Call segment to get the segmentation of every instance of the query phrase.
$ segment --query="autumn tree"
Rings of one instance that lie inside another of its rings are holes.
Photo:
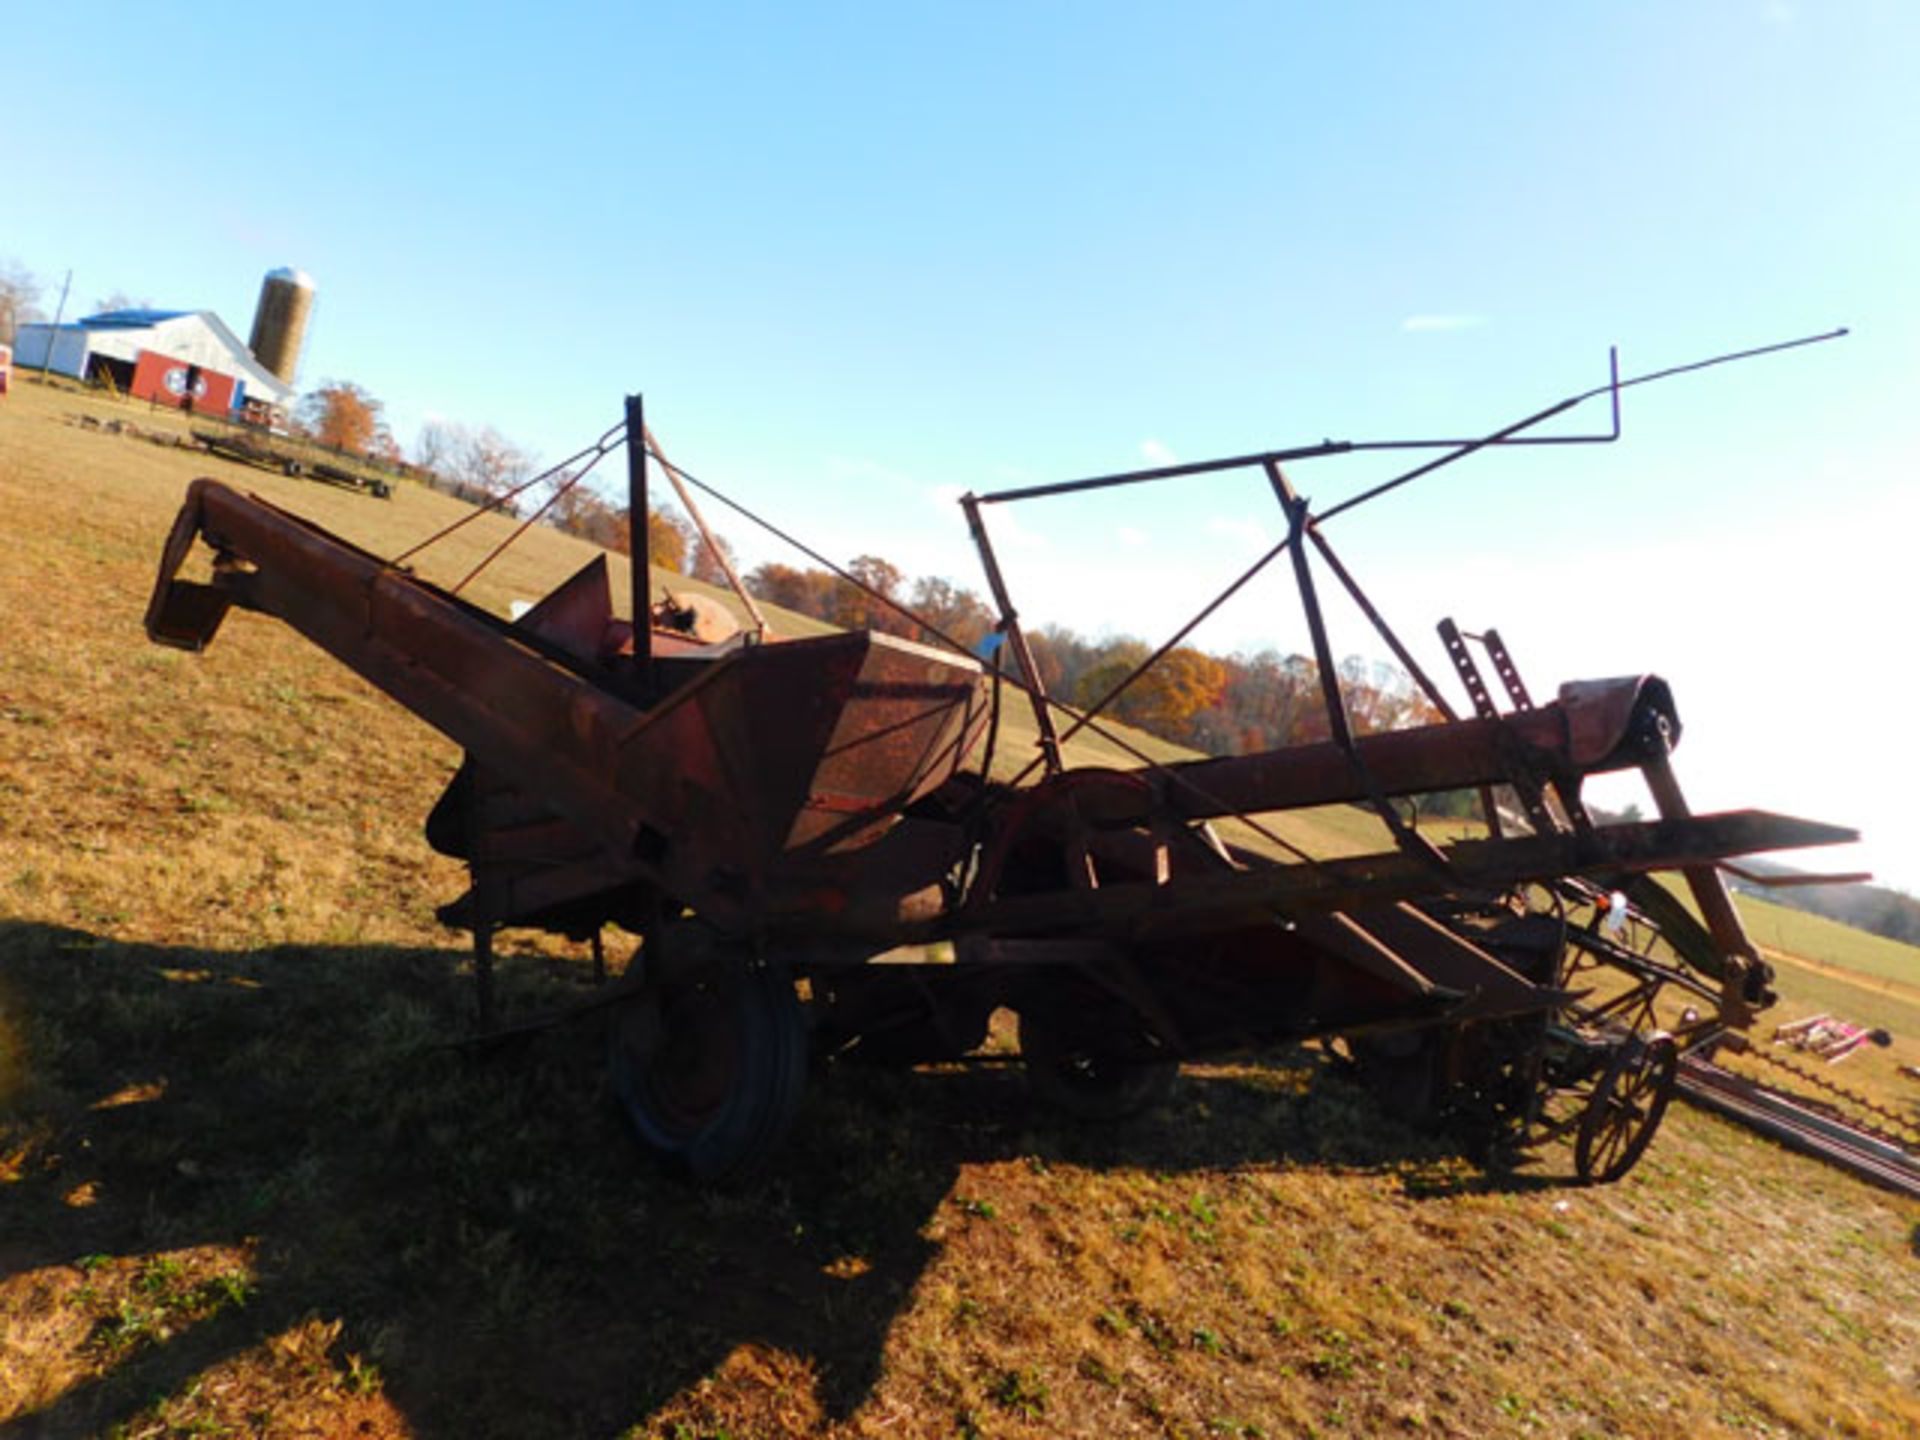
[[[154,303],[150,298],[142,297],[136,298],[121,290],[116,289],[95,302],[93,314],[101,314],[133,310],[147,310],[155,308]]]
[[[939,577],[920,577],[913,582],[908,603],[913,612],[942,635],[972,650],[977,647],[994,625],[994,616],[974,593]],[[921,632],[917,637],[928,642],[935,637]]]
[[[653,508],[648,515],[648,533],[649,559],[652,566],[680,573],[686,573],[691,525],[676,513]]]
[[[38,278],[16,260],[0,260],[0,343],[13,344],[18,325],[36,322],[42,318],[38,303],[42,287]]]
[[[629,508],[615,505],[581,479],[576,471],[561,471],[545,483],[551,490],[542,515],[547,524],[615,553],[630,554]],[[650,562],[655,567],[684,573],[692,528],[677,512],[654,510],[649,517]]]
[[[460,438],[451,460],[455,480],[489,498],[502,496],[529,478],[534,468],[534,458],[489,425],[475,429],[460,426]]]
[[[294,420],[303,431],[321,444],[343,451],[359,454],[368,453],[385,429],[382,417],[383,404],[363,388],[348,381],[327,380],[303,397],[296,408]]]
[[[1228,671],[1221,660],[1191,647],[1180,647],[1168,653],[1122,688],[1105,713],[1168,740],[1188,742],[1195,717],[1216,704],[1225,688]],[[1144,643],[1129,637],[1111,643],[1101,661],[1080,678],[1076,694],[1081,705],[1090,707],[1102,701],[1129,677],[1151,653]]]
[[[708,544],[707,536],[696,533],[693,539],[688,572],[691,578],[715,585],[728,585],[726,566],[735,566],[736,557],[731,546],[724,536],[708,532],[712,537],[712,546]]]
[[[776,562],[764,562],[745,577],[749,591],[765,602],[814,618],[831,619],[834,607],[834,591],[839,582],[827,571],[801,568]]]
[[[1355,731],[1361,734],[1378,733],[1439,720],[1438,712],[1402,670],[1390,664],[1349,655],[1340,665],[1339,672],[1347,702],[1347,709]]]
[[[1190,743],[1212,754],[1245,754],[1326,737],[1327,731],[1315,664],[1308,658],[1267,649],[1252,656],[1236,655],[1221,658],[1226,680],[1216,704],[1194,716],[1190,725]]]
[[[1040,681],[1049,694],[1071,698],[1077,693],[1080,679],[1099,659],[1098,648],[1070,628],[1054,623],[1025,632],[1029,647],[1034,657]]]
[[[746,577],[747,587],[757,598],[848,629],[871,629],[906,637],[917,629],[890,601],[898,602],[906,577],[897,567],[877,556],[865,555],[850,562],[844,575],[818,569],[801,569],[776,562],[765,562]]]
[[[625,554],[630,549],[624,509],[617,508],[582,480],[578,472],[566,470],[551,479],[553,494],[545,515],[547,523],[567,533],[575,535],[603,548]]]
[[[416,436],[412,464],[432,478],[451,479],[448,471],[460,440],[459,427],[439,418],[424,423]]]
[[[1074,702],[1083,708],[1091,708],[1107,698],[1151,653],[1150,647],[1134,637],[1120,637],[1099,647],[1096,659],[1076,679],[1069,694]],[[1134,706],[1131,686],[1104,712],[1118,719],[1130,721],[1133,717]]]
[[[1152,733],[1180,741],[1188,739],[1193,718],[1213,706],[1225,689],[1226,669],[1220,660],[1191,646],[1173,649],[1142,676],[1133,689],[1135,722]]]

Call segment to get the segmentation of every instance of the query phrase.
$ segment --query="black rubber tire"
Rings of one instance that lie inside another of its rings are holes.
[[[1180,1066],[1175,1059],[1145,1061],[1104,1055],[1048,1007],[1021,1010],[1018,1017],[1018,1041],[1030,1091],[1042,1103],[1082,1121],[1111,1122],[1126,1119],[1164,1103],[1173,1093]]]
[[[798,1112],[804,1091],[808,1058],[808,1036],[804,1013],[785,967],[751,964],[720,954],[673,980],[655,985],[613,1013],[608,1026],[608,1083],[641,1141],[671,1160],[697,1181],[721,1185],[737,1183],[762,1171],[779,1149]]]
[[[1384,1110],[1404,1123],[1426,1130],[1438,1127],[1443,1109],[1440,1072],[1441,1038],[1434,1030],[1407,1030],[1374,1035],[1347,1036],[1344,1041],[1357,1077]]]
[[[1645,1152],[1661,1122],[1677,1086],[1678,1047],[1670,1036],[1660,1034],[1626,1043],[1619,1048],[1596,1086],[1580,1121],[1574,1148],[1575,1171],[1585,1184],[1611,1183],[1624,1177]]]

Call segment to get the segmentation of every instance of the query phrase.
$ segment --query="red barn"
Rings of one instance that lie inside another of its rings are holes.
[[[224,415],[233,409],[236,383],[233,376],[147,349],[140,349],[137,354],[129,392],[133,397],[194,411]]]

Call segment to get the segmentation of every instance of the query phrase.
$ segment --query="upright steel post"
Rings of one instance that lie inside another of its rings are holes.
[[[643,683],[650,678],[651,647],[650,604],[650,534],[647,477],[647,449],[642,397],[636,394],[626,397],[626,438],[629,474],[629,540],[633,634],[633,658],[636,675]]]

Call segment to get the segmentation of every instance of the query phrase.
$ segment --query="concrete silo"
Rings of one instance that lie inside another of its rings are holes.
[[[313,280],[300,270],[284,267],[269,271],[263,281],[248,347],[261,364],[288,384],[293,383],[315,296]]]

